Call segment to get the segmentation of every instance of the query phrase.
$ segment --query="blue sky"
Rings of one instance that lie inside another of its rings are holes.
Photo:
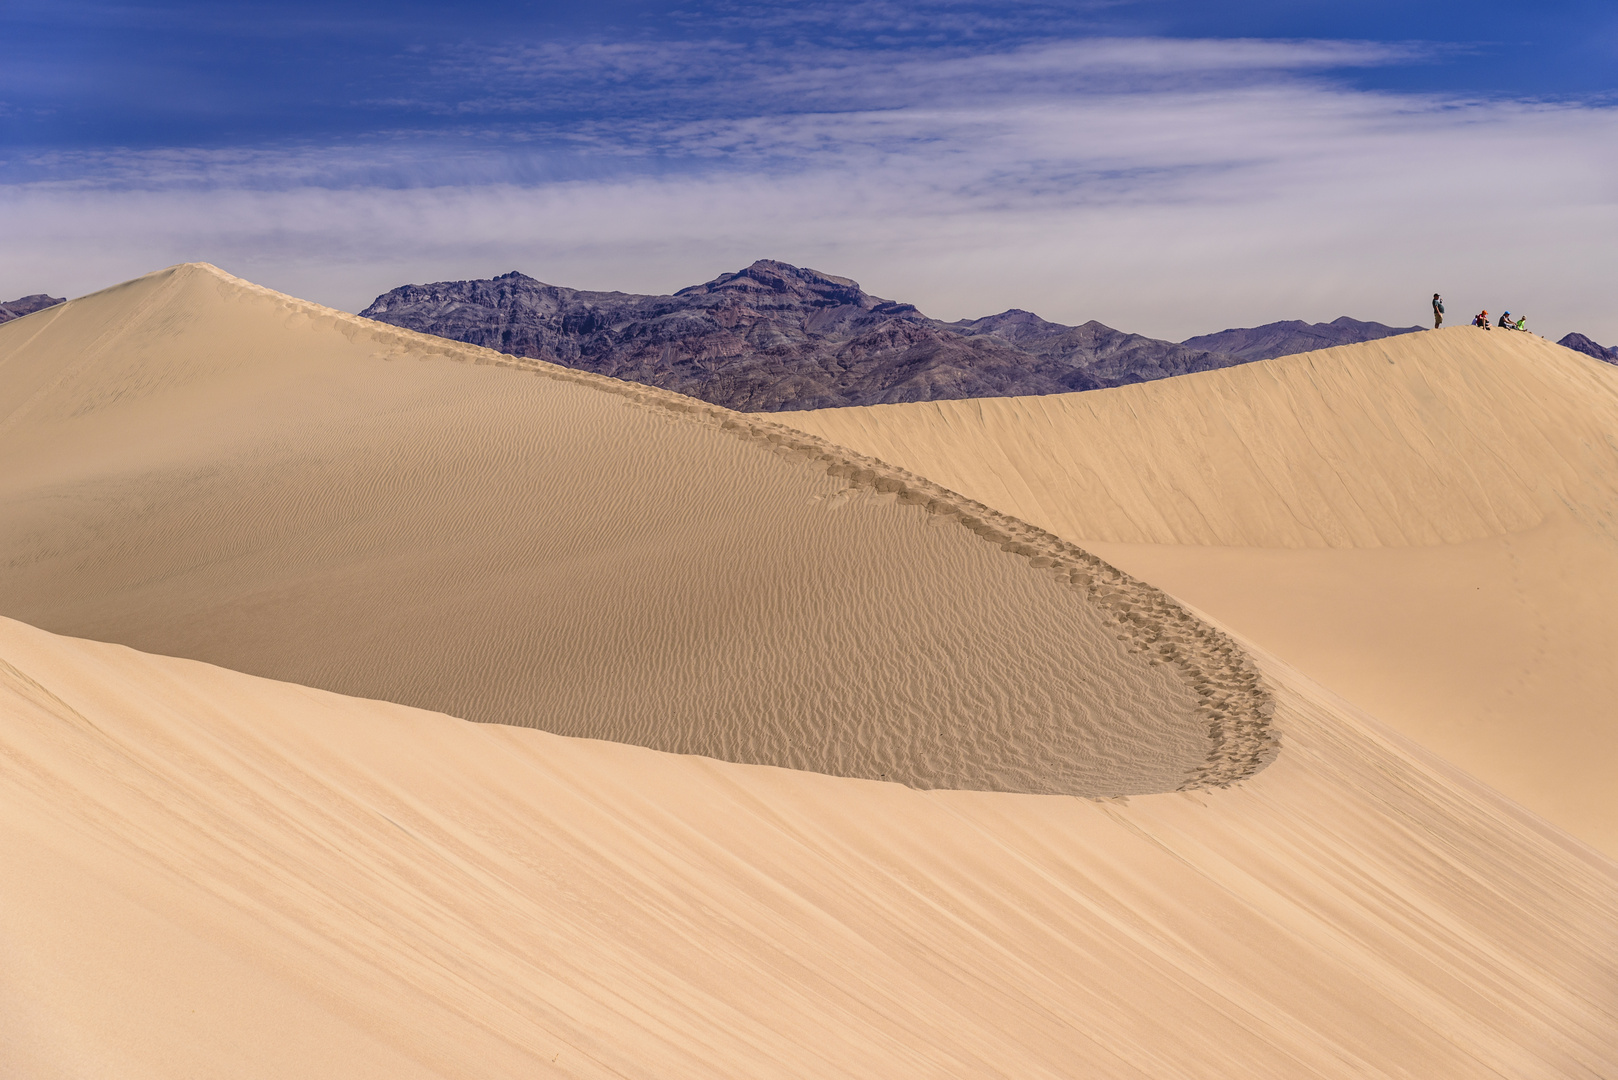
[[[204,259],[274,287],[353,310],[396,283],[521,270],[563,285],[672,290],[764,256],[811,264],[951,319],[1014,306],[1171,337],[1289,317],[1420,321],[1424,296],[1439,288],[1460,309],[1513,307],[1555,337],[1571,328],[1618,342],[1612,299],[1618,220],[1618,3],[1439,3],[741,3],[87,3],[0,7],[0,208],[15,225],[0,236],[0,294],[85,291],[179,260]]]

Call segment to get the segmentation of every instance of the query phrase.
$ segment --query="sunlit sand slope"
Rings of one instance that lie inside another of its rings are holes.
[[[912,462],[933,479],[998,507],[1008,507],[1068,538],[1136,543],[1277,547],[1369,547],[1459,542],[1529,528],[1563,511],[1618,537],[1618,369],[1525,333],[1458,328],[1414,334],[1103,391],[1040,397],[948,401],[776,414],[785,422],[897,464]]]
[[[1285,749],[1274,765],[1232,789],[1105,800],[937,791],[688,757],[498,725],[480,725],[0,623],[0,1075],[54,1077],[802,1077],[958,1076],[1132,1078],[1610,1077],[1618,1074],[1618,875],[1614,866],[1271,664]]]
[[[1258,768],[1270,752],[1261,684],[1238,648],[1158,594],[1035,530],[892,470],[870,470],[844,452],[676,395],[531,362],[497,367],[498,354],[370,322],[283,297],[199,265],[153,274],[0,330],[0,612],[48,628],[361,696],[673,751],[937,787],[1111,795],[1228,782]]]
[[[1077,542],[1189,602],[1502,790],[1611,853],[1618,854],[1618,662],[1618,370],[1529,335],[1461,328],[1406,336],[1107,391],[1051,397],[931,403],[781,415],[787,422],[904,467]]]

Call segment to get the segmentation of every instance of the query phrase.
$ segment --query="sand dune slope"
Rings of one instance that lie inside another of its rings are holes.
[[[936,402],[779,414],[779,419],[894,463],[914,462],[937,481],[999,507],[1012,507],[1068,538],[1128,543],[1277,547],[1372,547],[1460,542],[1525,529],[1562,512],[1618,538],[1618,370],[1528,334],[1460,327],[1391,338],[1111,390],[1039,397]]]
[[[1231,781],[1265,761],[1264,689],[1237,647],[1163,598],[1050,537],[910,477],[866,468],[846,453],[675,395],[414,334],[277,295],[204,266],[182,266],[82,299],[0,332],[0,611],[42,627],[361,696],[679,752],[940,787],[1113,795]]]
[[[1618,662],[1618,407],[1618,370],[1529,335],[1464,327],[1404,336],[1114,390],[1055,397],[949,402],[783,414],[787,422],[909,469],[1075,541],[1190,603],[1497,787],[1612,854],[1618,854]]]
[[[0,1075],[47,1077],[868,1077],[931,1076],[1148,1078],[1607,1077],[1618,1074],[1618,868],[1272,664],[1286,749],[1274,765],[1233,789],[1109,800],[937,791],[674,755],[500,725],[479,725],[0,623]]]

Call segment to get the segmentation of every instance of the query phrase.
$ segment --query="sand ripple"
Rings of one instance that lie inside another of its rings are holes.
[[[1224,784],[1248,775],[1273,755],[1266,690],[1238,647],[1167,598],[1066,542],[921,479],[803,434],[675,395],[410,333],[301,303],[202,267],[181,267],[61,307],[42,330],[0,339],[4,523],[0,523],[0,612],[46,628],[358,696],[663,750],[912,785],[1099,796]]]

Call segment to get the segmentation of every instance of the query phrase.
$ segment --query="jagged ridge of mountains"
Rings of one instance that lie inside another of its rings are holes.
[[[65,298],[56,298],[43,294],[34,294],[11,301],[0,303],[0,323],[7,322],[46,308],[65,302]]]
[[[852,280],[763,259],[744,269],[666,296],[580,291],[546,284],[516,272],[491,279],[402,286],[377,298],[361,315],[415,330],[675,391],[743,411],[771,411],[994,396],[1037,395],[1117,386],[1408,331],[1345,319],[1329,324],[1286,323],[1251,331],[1230,331],[1180,344],[1122,332],[1093,321],[1070,327],[1015,309],[984,318],[947,323],[926,317],[912,305],[870,296]],[[1217,338],[1218,348],[1199,344]]]
[[[1618,366],[1618,346],[1606,348],[1581,333],[1569,333],[1558,341],[1560,345],[1604,361]]]
[[[947,323],[924,316],[914,306],[868,295],[852,280],[763,259],[744,269],[663,297],[553,287],[516,272],[491,279],[402,286],[378,297],[361,315],[419,331],[664,388],[748,412],[997,396],[1037,395],[1122,385],[1417,331],[1343,317],[1326,324],[1286,321],[1201,335],[1175,343],[1117,331],[1096,321],[1067,327],[1018,309],[979,319]],[[0,304],[0,324],[64,302],[42,292]],[[1618,347],[1606,348],[1581,333],[1568,333],[1557,344],[1618,366]]]
[[[1186,339],[1182,344],[1191,348],[1227,353],[1248,362],[1372,340],[1419,331],[1420,326],[1390,327],[1380,323],[1359,321],[1345,316],[1328,323],[1311,324],[1296,320],[1276,322],[1253,328],[1233,329]]]

